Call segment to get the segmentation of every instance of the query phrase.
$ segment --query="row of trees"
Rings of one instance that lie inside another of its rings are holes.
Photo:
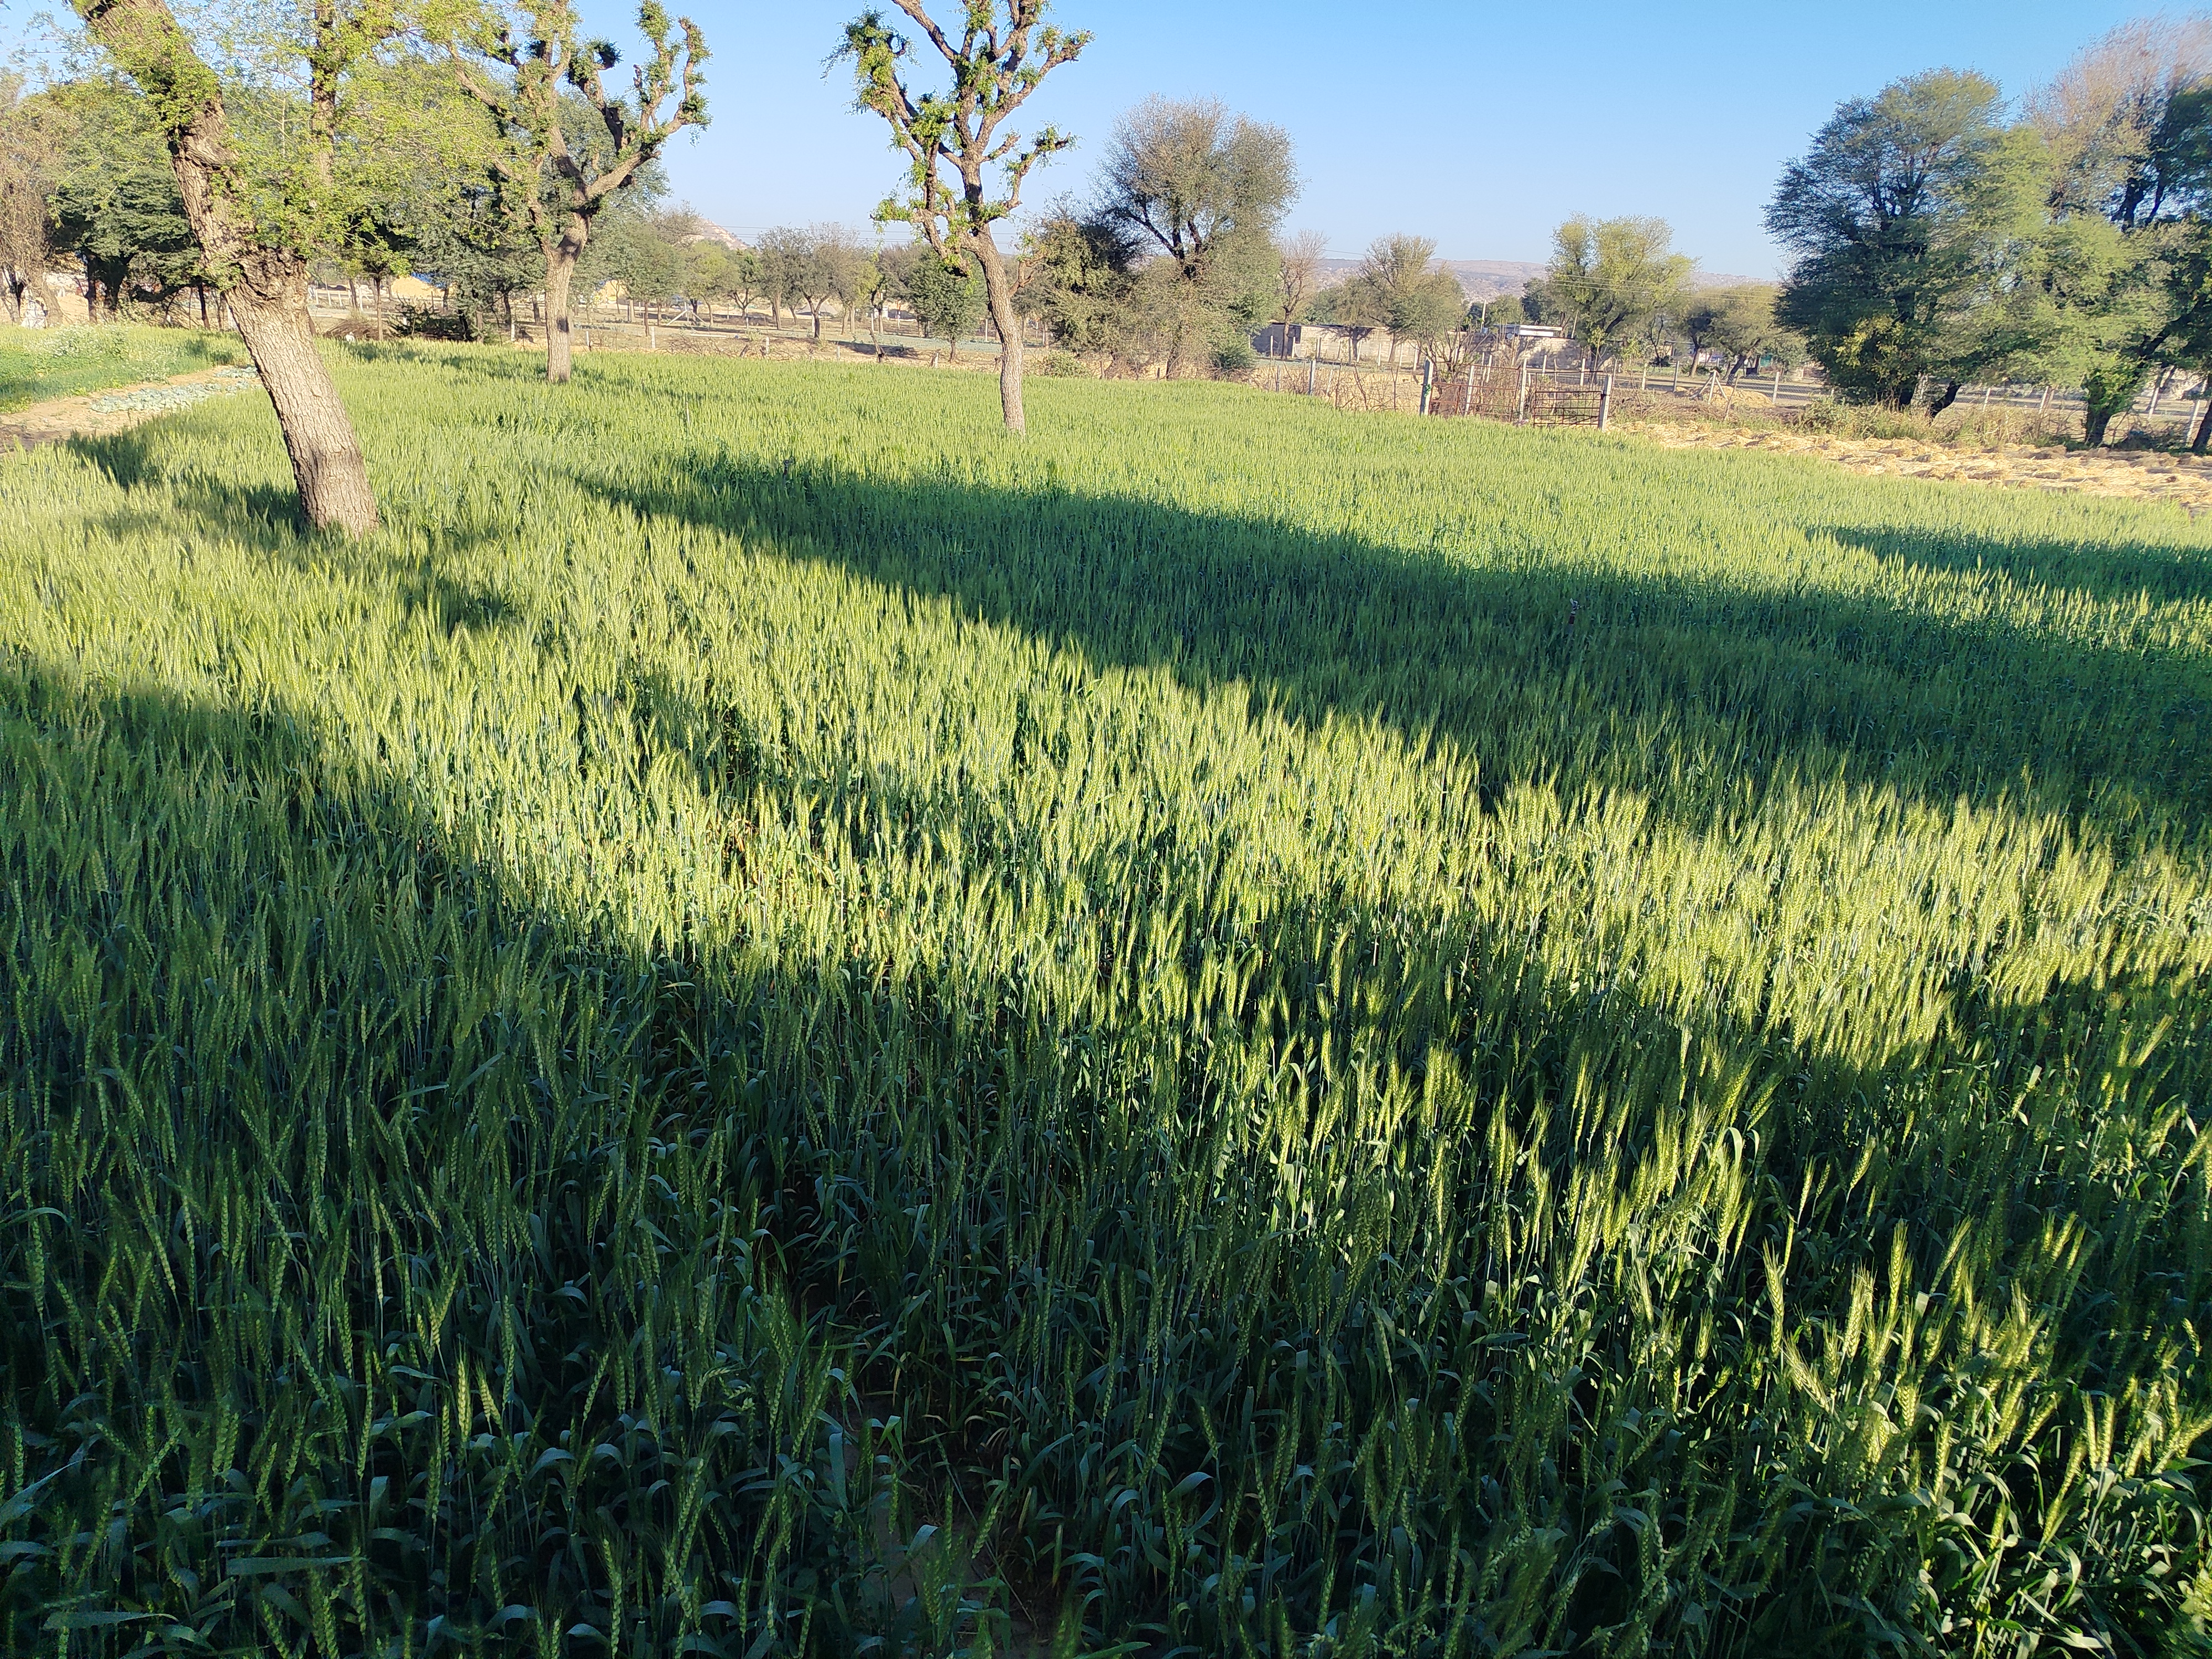
[[[1768,227],[1796,258],[1778,307],[1845,396],[1903,408],[1925,386],[1938,411],[1970,380],[2014,379],[2084,387],[2093,444],[2161,368],[2212,368],[2212,21],[2201,18],[2131,22],[2089,48],[2014,113],[1994,83],[1975,74],[1942,70],[1898,81],[1874,97],[1846,101],[1785,172],[1767,211]]]
[[[550,378],[568,374],[568,292],[597,221],[623,192],[648,177],[670,137],[707,119],[701,71],[708,52],[698,28],[645,0],[636,15],[645,46],[627,88],[607,82],[620,58],[612,45],[584,38],[572,0],[521,0],[513,9],[464,0],[318,0],[226,7],[187,30],[165,0],[71,0],[96,55],[76,73],[27,99],[12,85],[0,111],[0,248],[18,307],[41,281],[52,246],[81,256],[94,314],[143,293],[215,292],[240,331],[277,412],[309,520],[360,533],[375,526],[377,511],[353,428],[315,347],[306,301],[310,269],[321,259],[377,278],[428,253],[466,294],[510,297],[533,250],[547,307]]]

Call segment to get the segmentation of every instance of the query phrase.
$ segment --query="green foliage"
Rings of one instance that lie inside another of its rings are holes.
[[[1875,98],[1847,100],[1815,137],[1808,155],[1790,164],[1766,213],[1768,229],[1798,257],[1776,310],[1782,323],[1802,334],[1840,394],[1899,409],[1909,405],[1924,377],[1960,383],[2032,347],[2034,336],[2014,325],[2004,301],[2015,266],[2014,250],[2034,236],[2047,180],[2039,143],[2032,131],[2008,127],[2000,89],[1984,76],[1940,70],[1895,82]]]
[[[951,264],[925,250],[906,268],[902,281],[905,299],[927,335],[956,343],[979,326],[984,310],[985,289],[981,271],[970,261]]]
[[[1071,379],[1091,378],[1091,371],[1078,356],[1068,351],[1054,350],[1046,354],[1038,363],[1036,372],[1047,377]]]
[[[10,330],[0,335],[0,410],[15,410],[42,401],[160,380],[208,368],[246,362],[246,352],[234,337],[137,325],[106,325],[27,331]]]
[[[1777,286],[1761,283],[1706,290],[1688,300],[1680,311],[1680,328],[1694,353],[1710,347],[1729,360],[1731,378],[1742,369],[1754,369],[1768,356],[1790,368],[1804,362],[1807,348],[1803,337],[1783,324],[1776,314]]]
[[[51,175],[45,182],[52,251],[77,255],[96,290],[91,303],[113,306],[143,284],[160,293],[173,292],[200,275],[200,252],[184,208],[165,143],[147,99],[118,79],[92,77],[55,86],[31,99],[27,113],[42,130],[51,146]]]
[[[1650,351],[1686,305],[1692,260],[1672,251],[1671,231],[1663,220],[1648,217],[1623,217],[1600,221],[1577,215],[1555,230],[1553,253],[1543,280],[1543,322],[1572,329],[1575,337],[1599,356]]]
[[[1212,365],[1217,373],[1226,375],[1235,375],[1249,370],[1256,364],[1258,358],[1249,337],[1240,335],[1230,338],[1216,347],[1212,357]]]
[[[1135,1644],[1216,1653],[2119,1651],[2180,1642],[2204,1612],[2212,1058],[2212,550],[2176,510],[1865,478],[1784,457],[1655,450],[1594,434],[1366,419],[1212,387],[1039,381],[1040,435],[1000,445],[987,378],[593,355],[560,398],[503,352],[362,350],[340,377],[385,488],[386,529],[356,548],[295,532],[270,417],[243,398],[12,463],[0,509],[0,1646],[77,1651],[933,1653]]]

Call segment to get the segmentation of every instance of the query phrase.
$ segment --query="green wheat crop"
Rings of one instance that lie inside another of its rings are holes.
[[[2212,1297],[2212,551],[2178,510],[1864,478],[1790,458],[1658,451],[1613,437],[1352,416],[1222,386],[1033,384],[1030,440],[1002,441],[982,376],[593,356],[560,394],[501,352],[368,348],[339,360],[388,521],[357,547],[301,533],[266,405],[237,398],[0,470],[0,1252],[8,1368],[0,1447],[0,1647],[17,1653],[1426,1655],[2199,1652],[2207,1638]]]

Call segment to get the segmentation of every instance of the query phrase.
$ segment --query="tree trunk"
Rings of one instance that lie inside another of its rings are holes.
[[[2085,446],[2093,448],[2100,447],[2104,445],[2113,411],[2092,405],[2085,410],[2084,418],[2085,430]]]
[[[76,0],[88,30],[138,84],[161,116],[186,218],[225,297],[278,417],[305,514],[316,528],[338,527],[359,536],[377,527],[377,507],[356,434],[316,344],[305,301],[307,260],[301,250],[268,247],[259,240],[232,146],[218,82],[199,60],[163,0]]]
[[[1026,433],[1023,396],[1023,351],[1018,317],[1015,309],[1012,282],[1002,257],[987,228],[973,234],[972,244],[984,272],[989,309],[1001,343],[1000,390],[1005,429],[1017,434]]]
[[[547,270],[545,295],[548,384],[565,385],[571,380],[572,356],[571,289],[576,264],[588,239],[588,222],[579,215],[573,215],[561,238],[546,247]]]
[[[276,410],[302,501],[310,521],[319,528],[337,526],[359,536],[377,527],[377,508],[356,434],[317,347],[302,287],[295,282],[272,295],[264,284],[240,284],[228,296],[242,338]]]
[[[1931,419],[1950,407],[1956,399],[1961,389],[1961,381],[1951,380],[1944,383],[1943,389],[1931,403],[1929,415]]]
[[[2191,443],[2191,453],[2203,455],[2212,447],[2212,383],[2203,387],[2203,398],[2200,403],[2195,434]]]

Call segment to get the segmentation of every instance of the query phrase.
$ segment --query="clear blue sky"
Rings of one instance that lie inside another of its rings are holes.
[[[1404,230],[1433,237],[1446,257],[1540,260],[1554,223],[1571,212],[1658,214],[1709,271],[1770,275],[1778,256],[1760,228],[1761,209],[1781,166],[1844,97],[1872,92],[1893,77],[1940,64],[1980,70],[2018,95],[2047,79],[2073,52],[2124,19],[2158,8],[2107,0],[1601,0],[1561,9],[1403,0],[1327,8],[1305,0],[1058,0],[1056,21],[1097,34],[1087,54],[1049,79],[1030,107],[1085,141],[1034,180],[1032,199],[1087,189],[1098,148],[1119,112],[1149,93],[1209,95],[1291,131],[1306,184],[1291,226],[1323,231],[1335,252],[1353,255],[1376,234]],[[861,226],[899,172],[878,120],[852,112],[847,71],[823,67],[854,5],[830,0],[690,0],[711,46],[712,128],[672,146],[666,162],[677,194],[741,235],[770,224],[835,219]],[[629,47],[635,0],[583,0],[591,23]],[[0,15],[0,39],[23,33],[27,11],[20,1]]]
[[[1034,198],[1084,189],[1115,114],[1148,93],[1209,95],[1291,131],[1306,185],[1291,225],[1326,233],[1334,252],[1355,253],[1376,234],[1405,230],[1433,237],[1447,257],[1541,260],[1553,225],[1571,212],[1659,214],[1707,270],[1763,276],[1778,264],[1759,220],[1777,173],[1838,101],[1916,70],[1946,64],[1984,71],[2016,94],[2045,81],[2079,48],[2125,18],[2159,8],[2107,0],[1614,0],[1558,8],[1405,0],[1323,7],[1306,0],[1057,0],[1055,21],[1097,35],[1085,58],[1054,75],[1030,107],[1085,141],[1036,178]],[[825,218],[861,224],[897,176],[879,121],[853,113],[846,71],[821,72],[850,8],[817,1],[691,0],[712,48],[713,127],[667,156],[677,192],[732,230]],[[594,23],[619,40],[635,6],[587,0]]]

